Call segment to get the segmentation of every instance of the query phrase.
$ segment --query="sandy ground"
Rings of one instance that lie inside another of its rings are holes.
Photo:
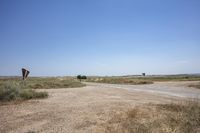
[[[133,106],[143,105],[147,103],[170,103],[174,101],[190,98],[198,98],[200,94],[200,90],[192,88],[188,88],[187,85],[196,82],[160,82],[150,85],[117,85],[105,84],[87,83],[87,86],[82,88],[54,89],[50,89],[46,90],[50,95],[47,99],[35,100],[31,100],[24,102],[16,104],[9,104],[0,106],[0,133],[14,132],[21,133],[34,132],[57,133],[55,132],[72,133],[85,133],[102,132],[101,128],[101,124],[105,123],[109,119],[111,114],[114,112],[126,110],[135,107]]]

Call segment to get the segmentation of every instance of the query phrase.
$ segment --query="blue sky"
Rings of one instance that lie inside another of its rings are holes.
[[[169,74],[192,73],[200,73],[200,0],[70,0],[0,0],[0,75],[21,75],[20,68],[25,67],[31,71],[31,76],[61,76],[82,74],[89,75],[125,75],[140,74],[145,71],[148,74]]]

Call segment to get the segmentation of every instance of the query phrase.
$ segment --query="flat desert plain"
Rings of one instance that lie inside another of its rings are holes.
[[[88,83],[86,87],[78,88],[56,89],[48,89],[44,90],[49,93],[49,97],[45,99],[30,100],[19,103],[10,103],[0,106],[0,130],[2,133],[7,132],[11,133],[14,132],[24,133],[31,132],[53,133],[60,132],[66,133],[83,132],[89,133],[98,132],[103,132],[101,125],[105,123],[108,119],[109,120],[113,113],[120,112],[132,108],[136,106],[144,106],[147,104],[160,104],[170,103],[185,99],[193,99],[200,98],[200,90],[198,89],[187,87],[190,84],[196,83],[196,81],[185,81],[181,82],[155,82],[154,84],[146,85],[122,85],[110,84]],[[43,91],[42,89],[37,91]]]

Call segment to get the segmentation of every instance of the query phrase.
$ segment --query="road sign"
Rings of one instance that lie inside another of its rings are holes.
[[[23,80],[25,80],[28,76],[30,72],[24,68],[22,68],[22,72]]]

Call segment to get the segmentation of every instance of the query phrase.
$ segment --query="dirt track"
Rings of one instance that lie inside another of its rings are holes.
[[[129,109],[137,105],[141,105],[147,103],[169,103],[176,100],[190,98],[197,98],[200,94],[200,90],[197,89],[185,87],[192,82],[164,82],[162,83],[156,83],[152,85],[115,85],[105,84],[87,83],[87,87],[80,88],[60,89],[50,89],[46,90],[50,94],[49,98],[40,100],[32,100],[18,104],[12,104],[0,106],[0,132],[17,132],[21,133],[32,132],[42,132],[50,133],[61,132],[65,133],[84,132],[90,133],[91,132],[102,132],[101,128],[101,124],[107,121],[112,113]]]

